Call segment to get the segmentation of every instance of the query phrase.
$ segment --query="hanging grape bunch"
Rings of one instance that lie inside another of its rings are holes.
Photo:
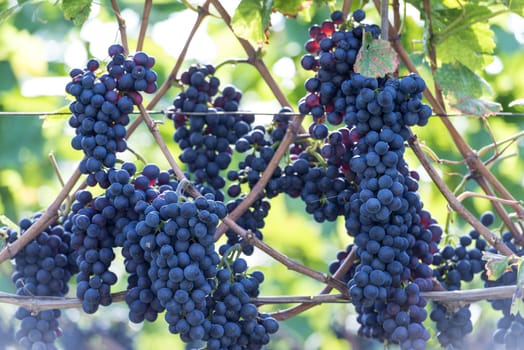
[[[125,58],[124,49],[121,45],[116,44],[109,47],[108,52],[111,59],[107,66],[107,73],[102,74],[98,71],[100,67],[100,62],[94,59],[89,60],[85,69],[76,68],[71,70],[69,74],[72,80],[66,87],[66,92],[74,97],[74,101],[68,106],[72,114],[69,120],[69,125],[74,128],[76,133],[71,142],[73,148],[84,152],[85,157],[79,165],[80,172],[89,175],[87,179],[88,184],[92,186],[99,184],[106,187],[108,183],[106,169],[114,167],[116,162],[116,152],[123,152],[127,149],[126,140],[126,127],[130,120],[129,115],[133,110],[133,105],[138,105],[142,103],[141,91],[151,94],[157,90],[157,75],[152,69],[155,63],[155,59],[143,52],[137,52],[130,58]]]

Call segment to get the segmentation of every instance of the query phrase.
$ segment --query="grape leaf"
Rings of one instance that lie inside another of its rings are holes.
[[[494,49],[496,45],[494,39],[494,34],[490,27],[488,21],[480,23],[475,23],[461,30],[456,30],[442,42],[436,45],[438,56],[444,63],[454,63],[456,60],[466,66],[473,71],[482,69],[492,62]]]
[[[501,255],[487,252],[484,252],[482,259],[486,261],[486,270],[487,276],[489,280],[496,280],[500,278],[504,272],[510,268],[509,264],[510,258],[506,256]]]
[[[456,109],[465,114],[478,116],[485,117],[489,116],[494,115],[502,110],[502,106],[498,103],[479,99],[469,98],[463,98],[465,99],[460,99],[455,103],[451,103],[451,106]]]
[[[487,82],[464,65],[457,61],[455,64],[443,64],[435,73],[435,79],[444,93],[449,99],[452,106],[462,112],[468,114],[480,116],[488,116],[501,111],[501,105],[497,103],[479,99],[483,96],[492,95],[493,91],[491,87]]]
[[[444,93],[461,94],[474,97],[480,97],[484,95],[490,95],[494,93],[490,85],[483,79],[467,67],[459,62],[454,63],[456,64],[443,64],[435,73],[435,79]]]
[[[398,57],[388,41],[379,39],[379,40],[373,39],[371,34],[366,32],[364,35],[362,46],[357,55],[354,67],[355,72],[359,73],[362,75],[372,77],[380,77],[393,72],[397,69],[399,62]]]
[[[272,12],[272,1],[254,0],[242,0],[236,9],[231,22],[234,33],[240,37],[259,45],[267,42],[267,30],[269,25],[271,10]]]
[[[62,9],[64,13],[65,18],[72,21],[75,25],[80,25],[84,23],[88,17],[90,13],[92,0],[62,0]]]
[[[280,12],[285,15],[290,16],[296,16],[299,11],[302,7],[303,5],[303,1],[301,0],[274,0],[273,10],[276,11]]]
[[[509,3],[509,10],[518,14],[521,16],[524,16],[524,0],[510,0]]]

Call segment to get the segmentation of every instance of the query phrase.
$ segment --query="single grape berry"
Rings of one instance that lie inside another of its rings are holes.
[[[360,9],[358,9],[354,11],[352,15],[353,19],[357,22],[361,22],[365,19],[366,15],[364,10]]]

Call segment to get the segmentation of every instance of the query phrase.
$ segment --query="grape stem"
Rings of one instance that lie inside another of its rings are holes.
[[[168,162],[175,174],[178,180],[181,181],[187,180],[184,173],[178,164],[169,150],[161,135],[159,131],[156,123],[152,120],[147,111],[142,104],[139,104],[138,107],[140,111],[140,115],[146,125],[160,148],[162,153]],[[189,183],[185,188],[186,190],[191,196],[196,197],[200,196],[200,193]]]
[[[510,248],[505,245],[500,238],[495,235],[466,209],[444,182],[436,170],[428,160],[425,155],[418,142],[416,136],[412,134],[412,136],[408,139],[408,143],[415,154],[435,184],[446,199],[451,207],[455,210],[475,229],[493,246],[497,248],[498,251],[507,256],[511,256],[513,253]]]
[[[129,53],[128,41],[127,36],[125,19],[122,17],[119,6],[117,0],[111,0],[112,7],[115,15],[117,19],[119,29],[122,45],[124,48],[125,56]]]
[[[280,321],[286,320],[310,309],[320,303],[303,302],[303,303],[287,309],[277,311],[272,313],[271,316]],[[333,275],[333,278],[340,280],[354,264],[357,257],[357,247],[358,246],[354,245],[351,250],[337,270]],[[333,288],[327,284],[321,291],[318,295],[324,295],[329,293]]]
[[[303,114],[295,117],[288,127],[285,135],[276,151],[259,180],[247,196],[242,201],[228,216],[231,220],[235,221],[257,200],[267,184],[281,160],[288,150],[290,144],[294,141],[304,117]],[[227,226],[224,222],[219,225],[215,234],[215,242],[227,231]]]
[[[273,248],[263,241],[257,238],[250,230],[246,230],[240,226],[228,216],[221,220],[250,244],[256,247],[277,261],[281,263],[289,269],[305,275],[328,285],[344,293],[348,294],[347,287],[343,282],[325,274],[312,269],[293,260]]]
[[[142,51],[146,33],[150,14],[152,7],[152,0],[145,0],[142,15],[141,23],[137,44],[136,51]]]
[[[217,10],[224,21],[230,29],[241,45],[248,56],[248,62],[254,66],[258,71],[282,107],[287,106],[291,106],[288,101],[285,95],[276,82],[262,59],[260,58],[255,49],[246,39],[240,37],[234,33],[231,23],[231,18],[221,3],[217,0],[210,0],[213,5]],[[300,124],[300,131],[304,132],[303,128]]]

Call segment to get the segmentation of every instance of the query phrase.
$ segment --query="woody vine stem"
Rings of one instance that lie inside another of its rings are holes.
[[[296,262],[257,238],[249,231],[238,225],[236,221],[260,195],[284,155],[297,135],[305,133],[302,123],[304,116],[296,116],[292,122],[262,177],[250,193],[234,211],[224,218],[216,233],[215,240],[219,239],[226,230],[231,229],[262,251],[290,269],[323,283],[325,287],[315,296],[288,296],[260,297],[252,300],[258,304],[298,303],[295,307],[274,312],[273,316],[281,321],[323,303],[346,303],[350,301],[345,284],[339,280],[351,267],[355,260],[356,250],[351,251],[332,277]],[[492,199],[493,205],[505,224],[514,234],[516,239],[522,240],[522,229],[510,217],[503,204],[509,205],[515,212],[519,221],[524,218],[524,207],[504,187],[480,159],[477,152],[469,146],[447,117],[440,117],[468,166],[472,179],[478,182],[487,197]],[[140,116],[132,122],[127,131],[127,138],[131,137],[135,130],[142,124],[146,125],[179,180],[183,180],[185,176],[158,131],[158,125],[147,115],[147,110],[152,110],[160,100],[179,79],[178,74],[194,36],[213,6],[226,25],[231,29],[231,18],[218,0],[208,0],[198,9],[198,16],[168,77],[147,106],[139,106]],[[414,135],[409,141],[410,147],[452,208],[503,254],[509,256],[513,253],[506,245],[475,218],[448,187],[428,159]],[[58,219],[63,204],[72,193],[82,174],[76,169],[39,219],[15,242],[4,247],[0,252],[0,263],[12,258],[41,232]],[[508,286],[477,290],[449,291],[435,291],[421,293],[425,298],[442,302],[472,302],[480,300],[512,297],[515,292],[516,286]],[[82,303],[75,298],[29,297],[0,293],[0,303],[19,305],[35,312],[48,309],[79,307]],[[375,5],[381,14],[383,31],[403,63],[412,72],[416,73],[417,69],[402,46],[399,39],[400,17],[398,2],[393,3],[395,26],[388,22],[388,1],[375,1]],[[282,106],[290,106],[285,96],[257,51],[249,42],[233,33],[246,53],[246,62],[256,69]],[[436,115],[446,115],[442,92],[436,84],[433,94],[428,88],[424,93]],[[144,5],[137,47],[137,51],[143,47],[147,30],[152,1],[147,0]],[[122,44],[128,53],[126,25],[116,0],[111,0],[111,6],[117,21]],[[430,56],[433,70],[436,63],[436,52],[434,44],[430,36]],[[114,302],[124,301],[126,290],[112,294]],[[431,15],[429,9],[429,1],[425,1],[427,19],[431,27]],[[198,191],[191,186],[187,192],[194,197],[199,196]],[[345,1],[343,7],[346,14],[350,6],[350,1]],[[336,288],[340,293],[330,294]]]

